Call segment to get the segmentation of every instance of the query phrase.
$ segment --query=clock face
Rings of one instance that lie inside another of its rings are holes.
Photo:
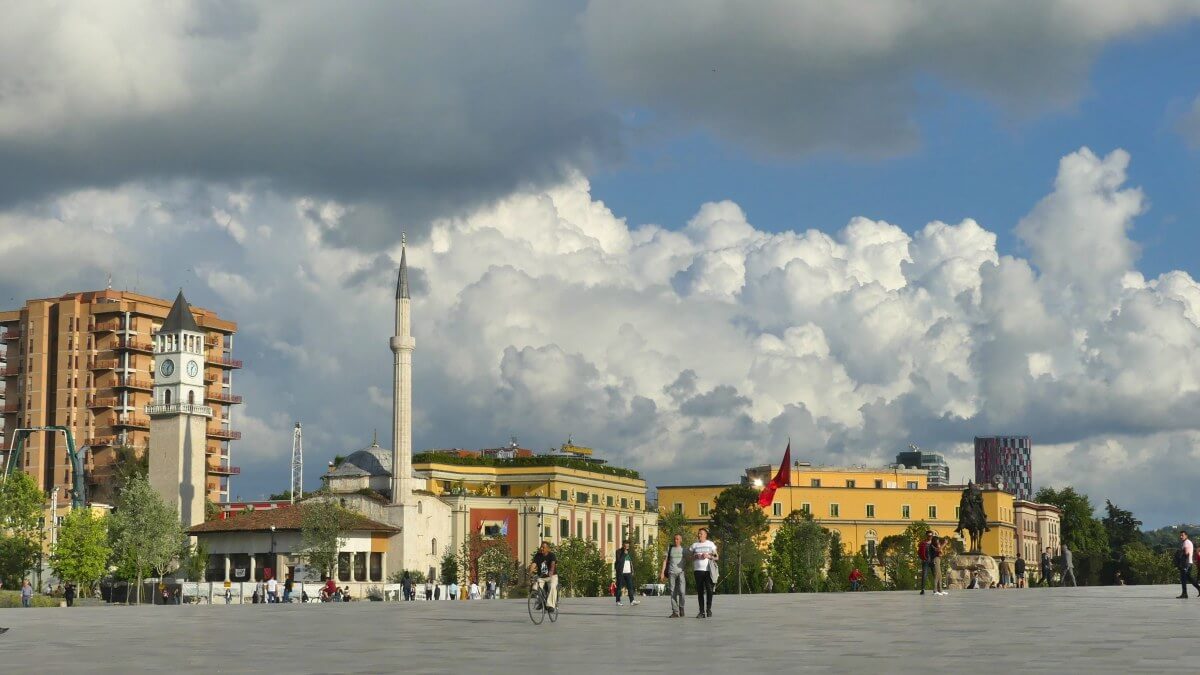
[[[172,375],[174,371],[174,364],[171,359],[167,359],[162,362],[160,369],[160,373],[164,376],[168,377]]]
[[[190,360],[187,365],[186,370],[189,377],[196,377],[198,373],[199,369],[198,363],[194,360]]]

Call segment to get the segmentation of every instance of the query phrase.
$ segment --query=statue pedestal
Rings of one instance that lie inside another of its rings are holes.
[[[977,571],[981,587],[989,587],[994,583],[999,583],[999,566],[995,559],[987,555],[968,553],[949,557],[946,563],[946,568],[943,573],[946,587],[957,589],[966,589],[970,582],[972,573]]]

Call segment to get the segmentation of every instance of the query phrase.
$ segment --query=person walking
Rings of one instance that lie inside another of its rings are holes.
[[[1062,567],[1062,579],[1060,585],[1065,586],[1069,580],[1072,587],[1077,586],[1073,568],[1073,560],[1072,553],[1064,541],[1061,545]]]
[[[412,600],[412,587],[413,583],[409,571],[404,571],[402,578],[402,596],[404,601],[408,601]]]
[[[660,580],[666,581],[671,599],[672,612],[669,618],[682,618],[684,614],[684,608],[686,593],[686,578],[684,567],[685,550],[682,545],[682,534],[674,534],[673,543],[668,547],[664,557],[663,568],[660,575]]]
[[[703,527],[698,530],[698,541],[693,543],[689,549],[693,562],[693,574],[697,589],[697,596],[699,604],[699,611],[697,618],[711,618],[714,587],[715,583],[712,577],[713,563],[719,559],[716,545],[708,539],[708,529]]]
[[[276,604],[278,601],[278,583],[276,578],[273,575],[267,582],[267,602],[271,604]]]
[[[943,587],[942,580],[942,572],[940,564],[944,551],[948,548],[949,544],[947,539],[940,539],[933,537],[926,549],[930,567],[933,573],[934,585],[934,595],[941,596],[949,595]]]
[[[425,583],[425,601],[433,601],[433,584],[431,580],[427,580]]]
[[[73,607],[73,603],[76,597],[76,586],[72,583],[68,582],[65,587],[64,594],[64,598],[68,607]]]
[[[1046,547],[1042,553],[1040,559],[1040,569],[1041,579],[1038,584],[1048,587],[1052,587],[1052,564],[1051,547]]]
[[[480,592],[480,588],[477,582],[477,580],[473,580],[469,587],[469,593],[468,598],[471,600],[479,600],[481,597]]]
[[[932,531],[926,530],[924,539],[918,543],[918,555],[921,567],[921,576],[920,595],[925,595],[926,582],[927,576],[932,583],[933,569],[929,558],[928,551],[929,547],[933,540],[934,535]]]
[[[292,603],[291,597],[294,587],[294,580],[292,574],[288,573],[285,579],[284,586],[283,603]]]
[[[630,543],[627,539],[618,550],[614,562],[614,572],[617,583],[615,597],[617,606],[622,606],[621,597],[622,589],[627,589],[631,606],[639,604],[634,595],[633,568],[633,563],[630,548]]]
[[[1015,579],[1016,587],[1020,589],[1025,588],[1026,568],[1026,562],[1020,552],[1018,555],[1014,564],[1015,570]]]
[[[768,576],[765,583],[764,592],[767,593],[772,593],[774,586],[773,578],[770,576]]]
[[[1006,556],[1000,556],[999,567],[999,588],[1008,588],[1012,583],[1012,572],[1009,564],[1007,561]]]
[[[21,601],[22,607],[27,608],[31,607],[33,590],[29,580],[25,578],[21,590]]]
[[[1181,594],[1179,598],[1185,599],[1189,596],[1187,591],[1189,583],[1197,589],[1198,596],[1200,596],[1200,581],[1192,581],[1191,574],[1195,552],[1194,545],[1186,531],[1181,531],[1179,535],[1180,545],[1176,553],[1176,565],[1180,572]]]
[[[459,589],[458,585],[456,581],[452,581],[448,589],[449,593],[449,599],[453,601],[457,599]]]
[[[232,599],[232,594],[231,589],[227,587],[224,593],[225,604],[230,606]]]

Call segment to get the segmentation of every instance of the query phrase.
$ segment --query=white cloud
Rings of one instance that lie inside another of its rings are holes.
[[[1128,233],[1145,197],[1124,183],[1129,157],[1119,150],[1102,157],[1084,149],[1063,159],[1053,192],[1034,206],[1019,228],[1032,260],[998,255],[995,235],[973,220],[931,223],[911,235],[884,221],[855,218],[838,232],[767,232],[754,227],[735,203],[706,203],[680,231],[626,223],[590,196],[588,182],[578,175],[550,190],[516,193],[463,217],[436,220],[428,238],[412,243],[418,447],[474,447],[497,444],[514,435],[541,449],[573,435],[618,463],[643,468],[654,482],[728,480],[749,463],[773,460],[790,434],[798,457],[830,462],[885,462],[909,442],[946,451],[962,471],[971,435],[1026,432],[1035,438],[1037,482],[1076,482],[1159,523],[1190,507],[1186,491],[1161,491],[1152,479],[1198,449],[1200,390],[1200,284],[1182,271],[1142,280]],[[0,253],[13,264],[0,269],[4,297],[33,297],[97,285],[111,260],[90,255],[96,250],[119,251],[122,280],[140,274],[142,290],[167,294],[181,282],[193,301],[240,322],[236,387],[250,403],[233,418],[248,431],[238,491],[247,496],[280,488],[293,422],[305,423],[306,447],[314,461],[367,444],[374,429],[388,429],[391,355],[387,347],[397,248],[371,253],[331,246],[324,232],[345,226],[358,204],[284,197],[255,185],[139,184],[69,194],[0,215]],[[1145,480],[1116,481],[1092,475],[1102,463],[1128,462]],[[217,209],[237,209],[242,237],[230,238]],[[65,243],[50,253],[43,244],[51,237]]]

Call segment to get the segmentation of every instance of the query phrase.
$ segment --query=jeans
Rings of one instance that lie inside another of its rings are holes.
[[[920,587],[922,594],[926,588],[926,582],[927,576],[932,583],[933,571],[933,566],[929,560],[921,561],[921,576]]]
[[[282,603],[291,603],[291,591],[285,588]]]
[[[683,614],[686,594],[686,574],[681,570],[677,572],[671,572],[668,576],[668,585],[671,598],[672,610],[674,614]]]
[[[273,604],[277,602],[277,591],[268,591],[267,596],[267,602]]]
[[[31,597],[27,597],[23,595],[21,599],[22,607],[28,608],[31,607]]]
[[[710,574],[708,570],[697,570],[693,572],[697,590],[697,596],[701,613],[711,612],[714,589],[714,585]]]
[[[1197,593],[1200,594],[1200,581],[1193,581],[1191,577],[1191,572],[1193,565],[1189,564],[1185,567],[1180,567],[1180,574],[1181,592],[1182,596],[1186,597],[1189,583],[1197,589]]]
[[[633,602],[634,598],[634,587],[633,576],[632,574],[622,573],[617,577],[617,587],[615,595],[616,602],[620,603],[621,597],[622,589],[626,589],[628,593],[630,601]]]

